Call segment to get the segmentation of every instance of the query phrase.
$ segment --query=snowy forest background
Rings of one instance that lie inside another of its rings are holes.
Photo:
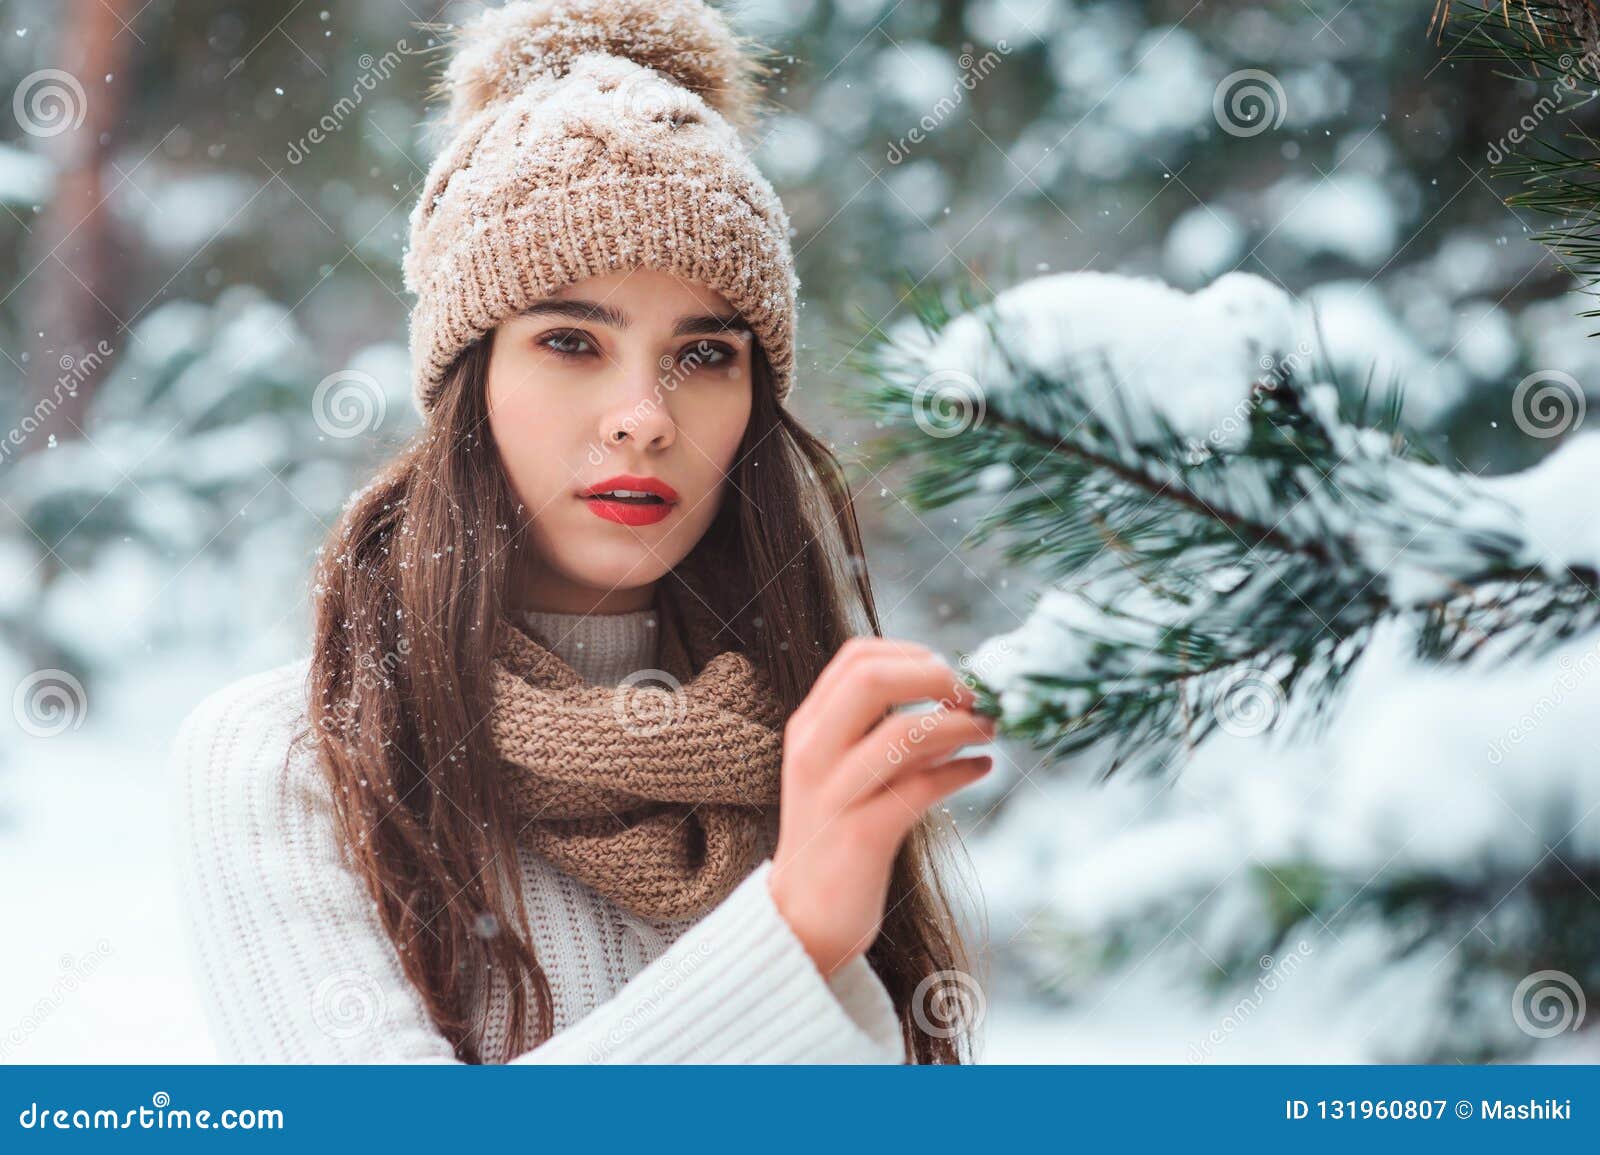
[[[0,728],[0,870],[10,934],[0,967],[0,1061],[204,1061],[212,1055],[181,950],[167,834],[166,747],[181,716],[211,688],[302,653],[312,552],[347,496],[411,431],[400,251],[431,143],[421,106],[429,39],[415,22],[454,19],[477,5],[2,0],[0,11],[0,424],[0,665]],[[1532,235],[1550,223],[1503,201],[1517,186],[1494,169],[1523,128],[1545,135],[1593,129],[1592,91],[1544,102],[1552,81],[1433,42],[1427,2],[1384,0],[745,0],[739,24],[787,56],[756,153],[790,210],[805,301],[797,410],[850,461],[886,632],[966,655],[1022,626],[1048,578],[971,535],[981,495],[932,514],[907,502],[905,467],[878,468],[865,450],[879,429],[843,403],[859,386],[863,326],[894,321],[906,282],[1000,290],[1049,273],[1091,271],[1154,275],[1192,291],[1235,269],[1261,276],[1314,313],[1326,371],[1382,395],[1401,385],[1397,415],[1451,469],[1489,476],[1525,470],[1582,436],[1600,365],[1579,277]],[[1591,632],[1555,650],[1463,671],[1428,668],[1376,638],[1326,728],[1309,735],[1276,724],[1284,696],[1270,683],[1172,773],[1101,775],[1095,750],[1055,760],[1020,742],[1001,743],[998,773],[953,801],[988,911],[989,970],[961,992],[983,1015],[984,1061],[1360,1061],[1600,1058],[1588,1011],[1600,938],[1600,790],[1593,759],[1600,651]],[[1595,550],[1596,453],[1540,489],[1548,551]],[[1332,862],[1362,881],[1341,891]]]

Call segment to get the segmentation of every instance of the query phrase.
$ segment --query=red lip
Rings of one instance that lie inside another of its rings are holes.
[[[589,496],[595,493],[618,489],[624,489],[654,493],[667,502],[676,502],[678,498],[677,491],[659,478],[625,474],[611,477],[596,483],[580,491],[580,496]]]
[[[671,486],[658,478],[635,475],[618,475],[586,487],[578,496],[594,514],[607,520],[630,526],[653,525],[669,516],[678,502],[678,494]],[[590,496],[616,489],[634,490],[654,494],[663,499],[658,503],[638,503]]]

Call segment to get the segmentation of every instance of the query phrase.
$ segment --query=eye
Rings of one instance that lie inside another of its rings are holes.
[[[549,334],[539,339],[538,344],[561,356],[569,358],[578,358],[595,351],[595,346],[588,336],[580,331],[565,330]]]
[[[689,367],[726,365],[737,359],[737,350],[722,341],[700,340],[686,347],[680,352],[679,361]]]

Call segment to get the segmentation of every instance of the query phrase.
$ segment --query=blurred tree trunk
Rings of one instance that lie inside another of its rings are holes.
[[[28,319],[23,347],[29,351],[21,413],[34,413],[41,422],[19,450],[25,454],[45,448],[51,435],[64,439],[77,436],[90,396],[124,341],[120,317],[125,311],[114,224],[107,200],[121,178],[108,163],[123,119],[119,92],[135,34],[124,25],[136,15],[131,0],[67,0],[62,13],[60,67],[71,79],[50,80],[61,103],[39,111],[48,122],[26,130],[42,137],[56,170],[55,191],[26,245],[22,312]]]

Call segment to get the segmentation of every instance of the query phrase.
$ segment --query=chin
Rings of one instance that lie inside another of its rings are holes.
[[[591,540],[577,545],[577,555],[556,556],[555,565],[569,580],[601,591],[628,589],[649,584],[663,577],[677,560],[676,551],[670,553],[658,546],[653,552],[637,543],[596,542]]]

